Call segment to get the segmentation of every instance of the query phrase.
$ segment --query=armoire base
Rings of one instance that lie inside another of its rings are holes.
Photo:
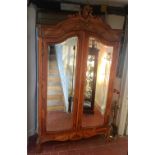
[[[98,135],[104,135],[105,143],[109,141],[110,133],[111,128],[110,127],[106,128],[108,127],[104,128],[99,128],[93,129],[95,128],[89,129],[85,129],[77,131],[67,131],[59,133],[57,132],[58,133],[54,133],[50,134],[52,133],[50,132],[45,135],[38,136],[37,143],[37,152],[41,152],[42,150],[42,144],[49,141],[61,141],[74,140],[78,140],[86,138],[88,138]]]

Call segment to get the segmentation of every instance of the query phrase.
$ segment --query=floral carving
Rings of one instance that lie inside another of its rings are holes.
[[[85,19],[89,17],[92,17],[92,12],[93,10],[91,9],[93,8],[88,5],[86,5],[83,9],[82,11],[81,9],[80,15],[84,17],[82,18],[86,18]]]

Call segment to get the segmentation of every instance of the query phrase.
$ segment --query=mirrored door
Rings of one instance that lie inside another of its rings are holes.
[[[93,127],[102,126],[104,123],[104,115],[106,108],[109,81],[111,64],[112,63],[113,47],[107,46],[102,43],[98,40],[96,38],[90,37],[89,39],[89,43],[87,61],[87,66],[85,84],[84,96],[83,105],[82,124],[82,127]]]
[[[72,129],[73,123],[73,109],[74,105],[73,102],[75,86],[76,61],[77,59],[77,44],[78,38],[76,37],[71,37],[73,38],[66,39],[64,42],[56,44],[52,44],[48,45],[48,49],[47,78],[47,106],[46,111],[47,109],[46,116],[46,131],[61,131],[68,130]]]

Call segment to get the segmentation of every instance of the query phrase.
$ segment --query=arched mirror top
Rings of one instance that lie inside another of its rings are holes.
[[[95,34],[97,38],[103,38],[101,39],[108,43],[112,43],[120,42],[121,36],[121,30],[116,30],[111,28],[104,20],[99,17],[95,16],[92,15],[92,9],[90,6],[86,6],[77,14],[69,16],[66,20],[65,20],[55,25],[40,25],[38,26],[39,30],[39,36],[46,38],[49,38],[54,40],[58,40],[63,37],[64,39],[73,36],[78,36],[79,32],[83,31],[94,35]]]

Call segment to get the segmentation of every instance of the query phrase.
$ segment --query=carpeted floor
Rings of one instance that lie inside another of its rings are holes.
[[[49,142],[44,144],[42,149],[42,153],[36,153],[36,146],[35,144],[36,140],[36,136],[34,136],[29,138],[28,151],[28,155],[127,155],[128,149],[128,138],[126,137],[120,137],[113,141],[106,143],[105,144],[103,136],[96,136],[91,138],[79,140],[77,141],[56,142]]]

